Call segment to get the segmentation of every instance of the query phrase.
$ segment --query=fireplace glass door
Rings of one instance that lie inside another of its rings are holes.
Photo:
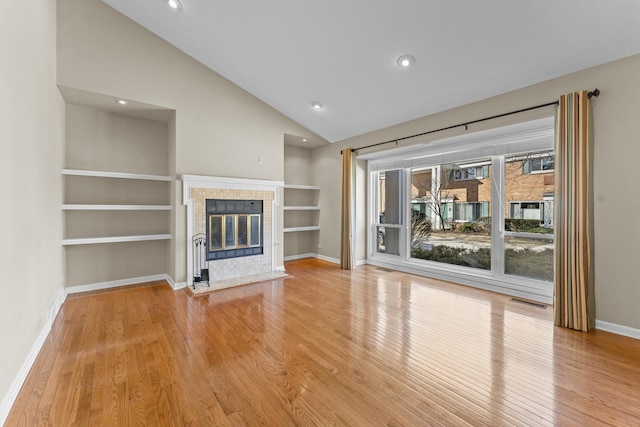
[[[208,238],[210,252],[242,248],[261,247],[261,214],[226,214],[224,215],[209,215],[209,234]]]

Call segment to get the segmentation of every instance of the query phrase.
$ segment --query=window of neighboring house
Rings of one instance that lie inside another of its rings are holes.
[[[488,165],[482,165],[480,166],[476,166],[457,169],[453,170],[453,176],[455,181],[469,180],[478,179],[482,179],[488,177]]]
[[[510,218],[517,219],[528,219],[544,221],[544,202],[532,202],[510,202]]]
[[[483,217],[490,217],[490,207],[488,201],[484,201],[482,202],[455,202],[455,220],[459,222],[474,222]]]
[[[555,160],[554,156],[550,155],[541,156],[529,158],[523,161],[523,174],[552,172],[554,169],[554,164]]]

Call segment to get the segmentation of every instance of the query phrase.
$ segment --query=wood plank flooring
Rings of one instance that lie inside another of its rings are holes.
[[[640,426],[640,341],[600,331],[582,333],[553,327],[551,311],[510,301],[509,297],[370,266],[344,272],[332,264],[312,259],[288,262],[285,269],[293,277],[219,291],[205,296],[189,297],[185,291],[175,292],[164,282],[71,296],[67,299],[9,415],[6,426],[182,426],[301,425],[390,426],[527,425]]]

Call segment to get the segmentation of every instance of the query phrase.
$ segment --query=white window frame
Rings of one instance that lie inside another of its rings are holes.
[[[529,173],[530,174],[538,174],[553,173],[555,168],[555,156],[551,156],[547,154],[540,153],[535,155],[529,156],[526,160],[526,161],[530,161],[533,159],[541,159],[540,164],[540,169],[533,170],[532,168]],[[547,158],[550,157],[554,157],[554,168],[550,169],[542,169],[543,166],[542,161],[543,158]]]
[[[476,180],[485,178],[482,173],[482,166],[473,166],[471,167],[467,167],[459,169],[455,169],[453,172],[454,177],[454,181],[459,181]],[[469,176],[469,170],[473,170],[473,176]],[[465,174],[464,178],[462,175],[463,171]],[[478,171],[481,173],[478,175]],[[460,175],[459,177],[455,175]]]
[[[553,303],[552,287],[549,282],[504,274],[504,223],[505,217],[503,196],[505,157],[513,154],[554,149],[554,120],[552,116],[547,118],[431,142],[369,154],[359,155],[359,159],[367,160],[369,183],[368,230],[372,230],[377,221],[373,218],[377,188],[376,171],[404,168],[404,222],[401,226],[402,233],[400,255],[377,254],[371,232],[368,237],[367,263],[400,270],[499,292],[546,303]],[[409,241],[408,237],[411,211],[411,170],[467,161],[469,159],[491,159],[492,181],[492,197],[490,207],[493,223],[498,227],[492,227],[492,265],[490,271],[410,258]]]

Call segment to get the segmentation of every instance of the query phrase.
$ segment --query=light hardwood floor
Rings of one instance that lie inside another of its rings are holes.
[[[68,297],[8,419],[6,426],[209,425],[305,425],[392,426],[445,425],[543,425],[610,426],[640,425],[640,341],[604,332],[581,333],[553,327],[551,307],[542,309],[510,301],[509,297],[365,265],[353,271],[342,271],[335,265],[316,260],[287,262],[287,271],[292,277],[220,291],[194,298],[161,282]]]

